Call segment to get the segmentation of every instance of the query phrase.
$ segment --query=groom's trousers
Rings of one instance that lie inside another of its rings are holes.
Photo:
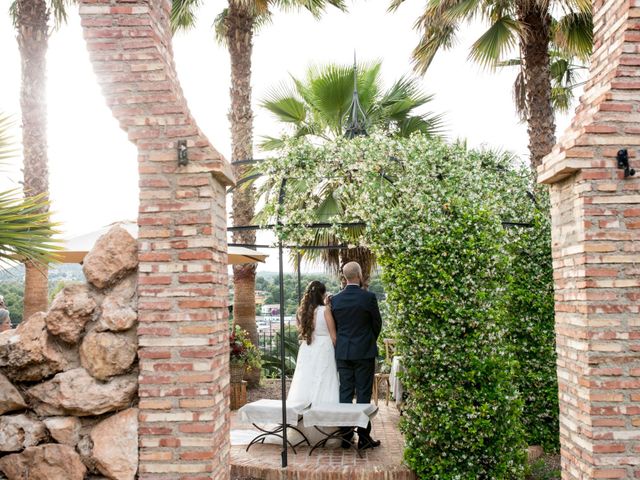
[[[370,403],[371,399],[375,370],[375,358],[370,359],[348,360],[336,360],[340,383],[340,403],[352,403],[355,393],[356,403]],[[370,438],[371,424],[370,422],[366,428],[358,428],[358,433],[361,438]]]
[[[375,358],[369,359],[347,360],[336,360],[340,383],[340,403],[352,403],[355,394],[357,403],[370,403],[371,399],[375,369]]]

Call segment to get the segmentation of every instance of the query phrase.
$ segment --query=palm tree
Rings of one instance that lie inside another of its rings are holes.
[[[430,102],[434,98],[422,92],[416,79],[405,77],[400,78],[387,91],[383,90],[381,78],[381,62],[364,65],[353,66],[330,64],[309,68],[304,79],[292,78],[292,83],[281,85],[271,90],[260,104],[274,115],[276,119],[288,127],[289,132],[280,138],[266,137],[261,146],[265,150],[273,150],[282,147],[286,138],[310,137],[317,141],[330,141],[344,134],[353,100],[354,88],[354,71],[358,72],[355,83],[359,104],[366,119],[367,128],[377,129],[388,135],[407,137],[416,132],[428,135],[439,135],[442,130],[442,116],[429,113],[417,113],[416,111]]]
[[[231,72],[230,90],[231,108],[229,113],[232,141],[232,161],[253,159],[253,114],[251,104],[251,60],[254,31],[272,18],[272,8],[304,8],[317,17],[330,5],[345,10],[344,0],[227,0],[227,6],[216,19],[215,24],[216,37],[226,45],[230,54]],[[234,266],[234,302],[233,309],[234,323],[240,326],[248,332],[254,345],[258,345],[258,335],[255,320],[255,282],[256,268],[255,264]],[[234,190],[232,201],[232,217],[235,225],[248,225],[253,218],[255,201],[252,187]],[[171,18],[171,23],[174,30],[193,27],[195,21],[195,10],[200,0],[173,0]],[[243,231],[233,233],[233,242],[245,244],[255,244],[255,231]],[[234,166],[234,174],[240,179],[245,173],[247,166]],[[255,384],[259,379],[259,372],[256,368],[256,374],[250,380]]]
[[[17,39],[21,58],[22,76],[20,98],[22,115],[23,171],[24,178],[23,189],[26,197],[40,197],[46,200],[48,196],[48,179],[46,79],[46,56],[51,28],[48,21],[53,14],[56,27],[66,20],[66,6],[71,0],[14,0],[9,8],[17,33]],[[48,307],[48,268],[46,263],[37,264],[27,259],[25,266],[24,319],[39,311],[46,311]],[[48,212],[48,202],[41,202],[42,213]]]
[[[273,113],[276,119],[287,127],[287,133],[280,138],[266,137],[261,146],[267,150],[275,150],[283,147],[288,137],[299,138],[306,137],[315,142],[332,141],[344,135],[354,120],[353,106],[360,114],[364,129],[381,131],[385,135],[407,137],[416,132],[429,136],[438,136],[442,131],[442,115],[415,112],[430,102],[433,97],[422,92],[417,80],[409,77],[401,77],[388,90],[383,89],[380,75],[381,63],[375,62],[369,65],[352,66],[329,64],[310,68],[304,79],[292,78],[292,83],[282,85],[272,90],[260,105]],[[331,272],[340,273],[344,264],[356,260],[362,267],[365,287],[375,266],[375,257],[368,248],[361,246],[346,246],[341,249],[320,249],[312,248],[299,251],[302,258],[325,265]],[[311,190],[322,199],[313,219],[319,223],[329,222],[331,218],[342,215],[348,209],[349,199],[337,194],[336,190],[345,179],[326,178]],[[321,229],[316,231],[311,247],[340,245],[337,238],[326,230]],[[304,180],[288,179],[287,189],[295,192],[302,203],[308,194]],[[344,231],[355,245],[361,237],[364,228],[360,226],[350,226]],[[260,188],[260,194],[273,195],[279,187],[268,179]],[[259,212],[255,219],[262,222],[267,221],[266,212]]]
[[[550,152],[555,142],[555,122],[553,109],[549,50],[552,42],[561,47],[565,53],[586,59],[592,50],[592,28],[591,1],[583,0],[525,0],[497,2],[489,0],[433,0],[428,2],[422,14],[415,23],[422,37],[412,53],[417,72],[425,73],[438,50],[450,48],[455,42],[456,35],[463,22],[479,18],[489,23],[489,28],[474,42],[469,55],[470,59],[488,67],[496,67],[513,48],[519,47],[522,60],[522,92],[521,97],[524,101],[528,127],[530,162],[534,168],[541,164],[543,157]],[[396,10],[405,0],[391,0],[390,10]],[[551,15],[558,11],[563,15],[557,20]]]
[[[46,209],[46,199],[43,195],[21,198],[19,190],[0,191],[0,268],[22,259],[28,259],[36,266],[53,260],[53,251],[57,249],[56,242],[52,240],[52,235],[56,233],[55,226],[49,220],[49,215]],[[12,122],[8,116],[0,112],[0,165],[5,164],[9,159],[14,158],[17,152],[9,132],[13,126]]]

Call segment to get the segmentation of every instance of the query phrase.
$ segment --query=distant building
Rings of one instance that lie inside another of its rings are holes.
[[[269,293],[261,290],[256,290],[255,293],[255,297],[256,305],[260,305],[264,304],[268,294]]]

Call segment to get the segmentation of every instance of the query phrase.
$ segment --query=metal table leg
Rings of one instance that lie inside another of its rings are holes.
[[[309,452],[309,457],[315,449],[319,448],[324,447],[329,440],[336,438],[346,442],[349,444],[350,448],[353,448],[357,453],[360,458],[363,458],[361,450],[357,448],[357,445],[351,440],[348,440],[343,436],[350,433],[355,434],[357,428],[353,427],[346,431],[338,429],[331,433],[327,433],[317,426],[314,426],[315,429],[323,435],[326,436],[314,444]],[[351,436],[352,439],[355,437]]]
[[[250,442],[245,451],[248,451],[251,446],[255,444],[260,443],[264,444],[265,438],[269,436],[274,436],[282,439],[283,425],[279,423],[276,428],[272,430],[267,430],[254,423],[253,422],[253,426],[262,432],[258,435]],[[287,443],[292,449],[295,455],[297,453],[295,448],[305,443],[309,446],[311,445],[305,434],[295,426],[288,424],[287,423],[286,427],[294,430],[299,433],[302,437],[302,439],[294,445],[287,438]]]

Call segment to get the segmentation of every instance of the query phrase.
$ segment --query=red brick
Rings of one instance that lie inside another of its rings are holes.
[[[603,111],[630,112],[631,112],[633,107],[631,104],[615,103],[607,102],[609,103],[604,103],[599,106],[600,110]]]
[[[159,445],[162,447],[178,447],[182,444],[181,443],[179,439],[174,437],[166,437],[168,438],[163,438],[159,440]]]
[[[201,423],[187,423],[179,425],[179,431],[185,433],[213,433],[214,429],[214,425],[210,423],[199,422]]]
[[[215,279],[214,275],[210,274],[187,274],[183,275],[179,275],[178,279],[180,283],[214,283]]]
[[[180,454],[180,458],[184,460],[205,460],[214,458],[214,451],[192,451],[190,452],[185,452]]]

